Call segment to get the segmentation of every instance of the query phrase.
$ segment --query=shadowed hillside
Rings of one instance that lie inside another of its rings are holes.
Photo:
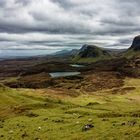
[[[105,50],[96,46],[92,45],[84,45],[79,51],[77,55],[75,55],[74,59],[73,57],[73,62],[82,63],[82,62],[85,63],[93,62],[105,59],[107,59],[111,58],[111,56],[108,52],[108,51]]]
[[[133,41],[131,46],[124,54],[125,57],[130,58],[136,56],[134,57],[138,56],[136,57],[140,56],[140,36],[136,36]]]

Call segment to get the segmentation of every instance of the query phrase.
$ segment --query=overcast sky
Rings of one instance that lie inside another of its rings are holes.
[[[140,0],[0,0],[0,49],[45,49],[49,52],[65,49],[69,49],[80,48],[84,44],[93,44],[97,45],[101,47],[116,48],[128,48],[131,44],[132,40],[134,36],[139,35],[140,27]]]

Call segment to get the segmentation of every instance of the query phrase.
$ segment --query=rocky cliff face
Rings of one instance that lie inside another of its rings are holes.
[[[135,51],[140,51],[140,35],[135,37],[131,46],[130,49],[133,49]]]

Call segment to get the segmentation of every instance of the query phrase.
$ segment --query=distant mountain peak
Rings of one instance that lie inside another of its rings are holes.
[[[56,56],[71,56],[75,55],[78,51],[77,49],[73,49],[71,50],[62,50],[57,52],[52,55]]]

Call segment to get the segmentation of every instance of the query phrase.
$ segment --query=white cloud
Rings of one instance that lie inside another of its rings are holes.
[[[125,1],[117,0],[64,0],[2,0],[0,2],[0,49],[19,49],[23,48],[28,49],[43,49],[58,50],[66,48],[79,48],[83,44],[87,43],[91,44],[91,43],[99,45],[103,47],[107,47],[124,48],[129,47],[134,36],[139,34],[140,27],[139,26],[140,22],[140,18],[139,14],[140,12],[139,5],[140,7],[140,2],[136,0],[123,0]]]

